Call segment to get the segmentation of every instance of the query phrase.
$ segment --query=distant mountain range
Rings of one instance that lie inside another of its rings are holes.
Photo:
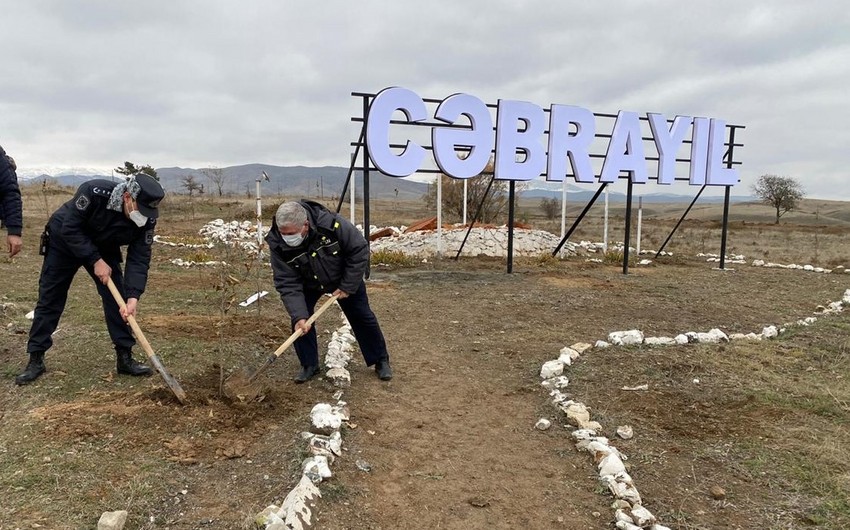
[[[278,166],[263,164],[247,164],[220,168],[223,179],[222,189],[224,193],[236,193],[254,197],[256,181],[265,172],[270,178],[270,182],[262,182],[263,193],[290,196],[309,197],[322,196],[326,198],[338,197],[342,190],[349,168],[331,166],[317,167],[295,166]],[[410,200],[421,198],[427,192],[427,184],[408,178],[394,178],[374,172],[370,174],[370,194],[371,198]],[[93,178],[118,179],[121,175],[104,175],[101,170],[86,168],[39,168],[34,170],[20,169],[17,174],[22,183],[47,180],[63,185],[74,186]],[[203,185],[205,193],[217,193],[217,186],[204,173],[204,169],[174,167],[156,168],[158,177],[164,188],[171,193],[185,193],[184,181],[188,176],[193,175],[197,183]],[[521,194],[521,198],[542,198],[546,197],[560,199],[562,184],[543,181],[532,181]],[[666,193],[640,194],[644,203],[675,203],[691,201],[698,190],[694,188],[693,195],[682,195]],[[567,184],[567,194],[569,202],[588,202],[596,192]],[[625,203],[625,194],[618,192],[609,192],[609,202]],[[700,203],[721,203],[724,198],[716,196],[701,196]],[[754,201],[752,196],[731,196],[733,202]],[[358,175],[355,191],[359,197],[362,193],[362,180]]]

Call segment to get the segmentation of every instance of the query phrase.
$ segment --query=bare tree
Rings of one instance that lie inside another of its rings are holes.
[[[798,204],[804,197],[804,192],[799,182],[792,178],[767,174],[759,177],[758,182],[752,187],[753,193],[765,203],[774,207],[776,212],[775,223],[778,224],[782,215],[797,208]]]
[[[211,181],[215,186],[219,197],[223,196],[223,189],[229,177],[224,173],[223,169],[213,166],[202,169],[201,170],[205,177]]]
[[[186,189],[191,198],[196,190],[200,195],[203,191],[203,185],[197,181],[195,175],[190,174],[182,178],[181,182],[182,182],[181,186]]]
[[[541,200],[540,206],[546,218],[550,220],[555,218],[558,214],[560,209],[560,203],[555,197],[549,198],[544,197]]]
[[[474,212],[483,201],[480,217],[478,221],[485,223],[493,222],[508,209],[508,181],[496,179],[490,187],[494,167],[492,160],[481,174],[467,179],[467,205],[468,211]],[[461,220],[463,213],[463,179],[456,179],[441,173],[442,185],[442,206],[444,214],[452,216],[457,220]],[[436,182],[429,185],[424,198],[426,205],[429,209],[436,209],[437,186]]]

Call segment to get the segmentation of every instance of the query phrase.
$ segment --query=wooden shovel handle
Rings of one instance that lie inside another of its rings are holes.
[[[312,325],[318,318],[328,308],[338,299],[338,295],[333,295],[316,310],[307,320],[307,324]],[[282,345],[281,344],[273,354],[277,358],[303,334],[303,333],[299,327]]]
[[[153,357],[155,354],[151,346],[142,332],[135,319],[132,315],[128,315],[127,320],[136,338],[149,358]],[[108,281],[107,286],[121,309],[126,309],[126,303],[111,278],[109,278]]]

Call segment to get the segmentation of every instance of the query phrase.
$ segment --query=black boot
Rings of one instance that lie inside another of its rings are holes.
[[[305,382],[312,378],[320,372],[318,366],[302,366],[300,371],[294,378],[294,383],[300,384]]]
[[[380,380],[388,381],[391,380],[393,376],[391,367],[388,359],[383,359],[378,361],[375,365],[375,371]]]
[[[153,370],[149,367],[134,360],[130,348],[116,347],[117,363],[117,373],[120,374],[135,376],[149,376],[153,374]]]
[[[25,385],[30,383],[35,380],[46,371],[44,363],[44,352],[29,353],[29,361],[25,371],[15,378],[15,383],[18,385]]]

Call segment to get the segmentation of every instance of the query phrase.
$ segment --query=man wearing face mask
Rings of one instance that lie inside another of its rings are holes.
[[[307,323],[321,295],[326,292],[339,295],[338,302],[350,324],[367,366],[373,366],[380,380],[390,380],[392,376],[386,344],[376,317],[369,306],[364,279],[369,253],[368,243],[360,231],[344,218],[331,212],[319,203],[304,200],[297,202],[285,202],[278,208],[266,241],[269,245],[275,286],[290,316],[293,330],[300,329],[305,333],[295,341],[294,346],[302,368],[294,379],[296,383],[303,383],[318,374],[319,353],[315,328]]]
[[[14,381],[19,385],[29,384],[45,372],[44,357],[53,342],[51,337],[63,312],[71,283],[79,268],[83,267],[94,280],[101,298],[108,331],[117,353],[117,373],[135,376],[152,375],[152,369],[133,360],[131,350],[135,341],[126,323],[127,316],[135,316],[138,302],[146,286],[158,206],[165,193],[156,179],[145,174],[140,174],[120,183],[97,179],[86,182],[79,187],[75,195],[52,215],[45,229],[41,251],[45,255],[39,283],[39,296],[27,345],[29,362],[25,370]],[[126,310],[121,310],[106,285],[110,277],[126,301]],[[127,245],[126,274],[121,273],[121,247]]]

